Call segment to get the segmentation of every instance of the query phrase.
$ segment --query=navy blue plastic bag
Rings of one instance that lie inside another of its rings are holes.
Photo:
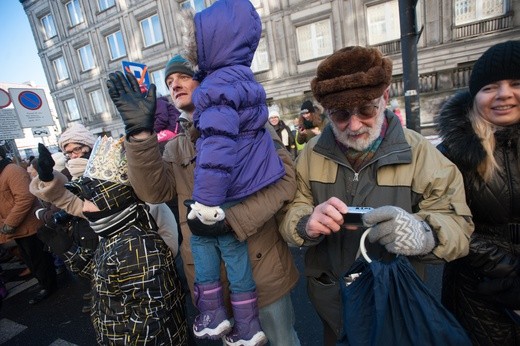
[[[344,277],[348,278],[352,274],[361,273],[352,283],[342,283],[341,292],[343,307],[343,324],[345,341],[349,345],[455,345],[459,346],[472,345],[465,331],[449,311],[445,309],[430,292],[417,274],[407,258],[403,256],[398,256],[393,260],[387,263],[372,260],[370,264],[363,258],[358,259]]]

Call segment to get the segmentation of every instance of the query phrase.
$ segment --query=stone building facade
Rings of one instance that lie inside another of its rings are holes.
[[[152,80],[163,94],[167,94],[162,70],[166,62],[181,50],[180,28],[176,25],[180,11],[189,5],[197,11],[210,5],[214,0],[20,0],[28,17],[59,117],[61,127],[67,127],[71,122],[80,121],[95,133],[105,133],[117,136],[123,133],[123,125],[107,94],[106,82],[108,73],[122,69],[122,60],[146,64]],[[374,45],[394,60],[394,73],[391,94],[404,110],[403,75],[400,40],[398,0],[251,0],[261,16],[263,27],[262,37],[252,67],[266,91],[269,105],[277,103],[285,120],[295,117],[303,100],[312,99],[310,84],[318,64],[335,50],[352,45]],[[417,5],[417,24],[422,30],[417,46],[420,89],[420,113],[422,128],[427,129],[440,104],[456,90],[466,87],[473,62],[491,45],[507,40],[520,38],[520,0],[418,0]]]

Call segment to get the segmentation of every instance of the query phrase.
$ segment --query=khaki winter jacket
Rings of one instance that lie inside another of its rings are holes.
[[[35,234],[43,222],[37,219],[34,212],[41,206],[37,198],[30,193],[29,189],[30,177],[26,170],[19,166],[13,163],[9,163],[1,170],[0,177],[0,228],[5,224],[15,228],[15,233],[7,235],[0,233],[0,244],[6,243],[12,239],[30,236]]]
[[[293,198],[296,189],[295,174],[291,158],[284,147],[277,150],[283,160],[286,174],[281,180],[259,191],[240,203],[226,210],[226,218],[239,240],[243,241],[247,239],[249,255],[257,288],[259,307],[271,304],[289,292],[296,284],[299,276],[289,249],[279,233],[275,215],[282,206]],[[129,169],[129,178],[139,198],[150,203],[159,203],[168,201],[177,196],[179,204],[179,215],[183,241],[180,249],[190,289],[193,293],[194,267],[190,246],[191,233],[186,221],[187,210],[183,203],[192,196],[196,152],[193,144],[186,134],[180,134],[166,144],[163,159],[160,154],[156,135],[139,142],[125,142]]]

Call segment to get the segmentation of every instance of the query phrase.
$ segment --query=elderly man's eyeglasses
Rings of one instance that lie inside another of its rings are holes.
[[[80,146],[75,147],[71,150],[67,151],[64,152],[65,155],[69,157],[70,156],[73,154],[80,154],[82,153],[82,149],[86,146],[82,145]]]
[[[367,120],[372,118],[376,116],[379,105],[369,104],[370,105],[365,105],[353,110],[341,109],[333,109],[329,110],[329,116],[335,121],[344,121],[349,120],[353,115],[357,115],[361,120]]]

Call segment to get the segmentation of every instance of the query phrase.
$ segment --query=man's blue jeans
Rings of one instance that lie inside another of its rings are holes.
[[[275,302],[259,309],[259,316],[262,328],[268,339],[271,346],[300,346],[300,342],[294,328],[295,318],[291,297],[289,292]]]
[[[220,264],[222,259],[226,266],[227,277],[230,283],[230,289],[232,293],[253,292],[256,287],[253,277],[247,249],[247,243],[238,241],[231,232],[230,233],[218,236],[198,236],[192,235],[190,243],[195,266],[195,283],[199,284],[203,284],[220,281]]]

